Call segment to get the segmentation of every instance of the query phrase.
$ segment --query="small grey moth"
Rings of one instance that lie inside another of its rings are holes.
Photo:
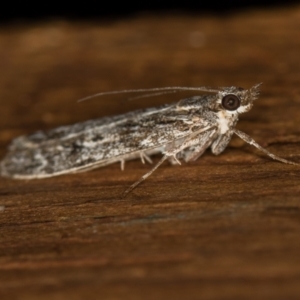
[[[89,170],[120,161],[123,170],[125,161],[138,158],[144,161],[152,162],[150,156],[162,152],[162,158],[153,168],[125,191],[124,196],[154,172],[165,160],[169,160],[172,164],[180,164],[180,159],[186,162],[194,161],[201,156],[209,146],[213,154],[217,155],[223,152],[234,134],[272,158],[281,162],[295,165],[299,164],[276,156],[260,146],[249,136],[235,128],[239,115],[250,110],[259,93],[259,83],[248,90],[232,86],[219,88],[200,87],[196,88],[182,87],[171,87],[107,92],[98,94],[93,96],[101,96],[110,94],[140,92],[149,92],[153,93],[139,97],[175,92],[183,90],[192,90],[209,92],[210,94],[183,99],[176,103],[159,107],[144,109],[112,117],[106,117],[66,126],[58,127],[47,132],[39,131],[31,135],[18,137],[12,141],[7,154],[1,162],[0,171],[2,176],[20,179],[32,179],[50,177],[63,174],[80,172]]]

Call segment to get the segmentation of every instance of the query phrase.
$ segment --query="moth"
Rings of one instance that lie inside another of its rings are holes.
[[[47,132],[39,131],[33,134],[19,137],[13,140],[5,157],[1,162],[1,176],[19,179],[32,179],[50,177],[70,173],[82,172],[114,163],[120,161],[122,171],[126,161],[139,158],[144,162],[152,163],[150,156],[162,152],[162,158],[154,167],[126,190],[124,196],[153,173],[166,159],[173,164],[181,164],[180,160],[187,162],[194,161],[200,157],[209,146],[213,154],[217,155],[223,152],[234,133],[247,143],[257,148],[273,159],[287,164],[300,165],[296,163],[276,156],[256,143],[251,137],[235,128],[240,114],[244,113],[249,111],[258,97],[260,83],[248,89],[233,86],[217,88],[201,87],[196,88],[182,87],[171,87],[107,92],[98,94],[93,96],[101,96],[111,94],[137,92],[152,92],[141,97],[169,93],[185,90],[207,91],[207,94],[183,99],[173,104],[139,110],[112,117],[106,117],[66,126],[58,127]]]

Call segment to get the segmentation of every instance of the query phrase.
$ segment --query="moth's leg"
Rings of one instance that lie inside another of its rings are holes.
[[[121,170],[124,171],[125,167],[125,160],[124,159],[120,160],[120,162]]]
[[[174,165],[181,165],[181,163],[177,157],[177,153],[169,157],[168,158],[169,162]]]
[[[176,156],[179,153],[183,150],[187,148],[192,147],[198,144],[202,138],[200,134],[197,135],[183,142],[179,147],[175,147],[165,151],[165,155],[163,157],[149,172],[144,175],[136,182],[127,189],[123,194],[123,199],[130,192],[138,185],[152,174],[164,161],[171,157],[175,160],[180,164],[180,163]],[[215,130],[212,131],[215,132]]]
[[[183,151],[177,150],[180,146],[181,145],[187,140],[187,138],[183,138],[176,141],[173,141],[164,148],[165,153],[170,152],[171,154],[174,150],[177,151],[176,154],[168,156],[168,160],[171,165],[181,165],[181,162],[178,160],[183,158]]]
[[[168,158],[168,162],[169,160],[170,164],[175,165],[181,165],[181,163],[178,158],[176,154],[172,156],[169,156]],[[180,153],[179,154],[180,156]]]
[[[142,151],[140,153],[140,157],[143,164],[145,164],[145,159],[148,163],[152,164],[153,162],[149,156],[145,153]]]
[[[144,175],[137,181],[133,184],[123,193],[123,197],[122,198],[126,197],[126,195],[130,192],[138,185],[147,178],[168,158],[168,156],[166,155],[162,157],[162,158],[149,172]]]
[[[199,138],[197,137],[195,138],[193,138],[184,142],[180,147],[171,149],[167,151],[166,152],[162,159],[147,173],[141,177],[138,181],[131,185],[123,194],[123,198],[126,197],[129,192],[130,192],[138,185],[152,174],[164,161],[172,157],[175,160],[180,164],[176,157],[176,154],[183,150],[183,149],[194,145],[198,143],[199,142]]]
[[[227,133],[220,135],[215,139],[211,146],[211,150],[213,154],[218,155],[224,151],[231,139],[233,134],[233,131],[231,130],[229,131],[227,131]]]
[[[258,144],[249,136],[243,132],[240,131],[236,129],[233,129],[233,132],[237,135],[243,140],[247,143],[254,146],[255,147],[273,159],[284,163],[295,165],[299,166],[300,164],[281,158],[271,153],[262,147]]]
[[[213,131],[208,131],[206,136],[204,137],[202,133],[189,139],[186,139],[179,147],[171,149],[165,152],[171,162],[176,162],[176,163],[181,165],[180,161],[178,160],[177,155],[179,155],[185,159],[185,160],[191,158],[191,159],[197,155],[201,155],[209,145],[215,132],[215,130],[211,130]],[[196,151],[196,155],[194,154],[194,150]]]
[[[215,137],[215,130],[213,130],[205,132],[198,136],[198,140],[199,140],[198,144],[185,150],[183,150],[183,157],[186,162],[193,161],[197,160],[205,151],[211,144],[213,141]]]
[[[184,158],[185,162],[188,162],[197,160],[205,151],[209,146],[211,142],[212,141],[208,141],[208,142],[204,144],[198,145],[189,149],[189,150],[184,153]]]
[[[145,164],[144,155],[143,157],[143,152],[140,152],[140,158],[142,163]]]

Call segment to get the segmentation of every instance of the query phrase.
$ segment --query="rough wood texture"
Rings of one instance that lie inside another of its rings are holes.
[[[31,181],[17,181],[0,178],[0,299],[255,299],[299,299],[300,295],[300,168],[272,161],[235,138],[223,154],[215,158],[209,151],[197,162],[176,167],[165,164],[125,199],[120,199],[121,192],[151,167],[136,161],[128,162],[123,173],[117,164],[85,173]],[[77,23],[55,22],[1,27],[0,35],[0,97],[1,101],[0,154],[4,155],[9,141],[18,135],[107,115],[117,114],[139,108],[178,100],[186,94],[127,102],[122,97],[106,98],[78,104],[76,99],[101,91],[116,89],[179,85],[197,86],[204,85],[238,85],[246,88],[263,81],[261,96],[250,113],[242,116],[237,127],[246,132],[275,154],[300,162],[300,94],[299,81],[300,59],[300,7],[284,10],[246,12],[223,17],[174,15],[170,16],[141,16],[134,19],[99,23]]]

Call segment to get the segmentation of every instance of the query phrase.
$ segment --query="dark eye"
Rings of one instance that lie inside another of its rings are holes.
[[[229,95],[224,96],[222,100],[222,105],[226,110],[233,111],[239,108],[240,106],[240,100],[236,95],[232,94],[227,94]]]

